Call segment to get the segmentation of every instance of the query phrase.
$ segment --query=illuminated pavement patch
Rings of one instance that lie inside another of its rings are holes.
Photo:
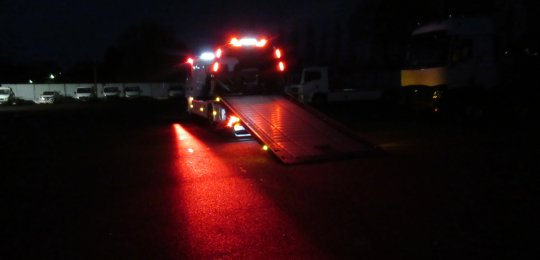
[[[220,257],[260,259],[265,258],[304,257],[310,255],[322,255],[299,231],[291,220],[264,194],[260,193],[255,182],[245,176],[245,169],[231,165],[215,154],[210,147],[191,134],[179,124],[175,124],[173,128],[177,142],[177,172],[179,184],[178,205],[181,216],[186,218],[188,244],[192,253],[189,257],[206,259]]]

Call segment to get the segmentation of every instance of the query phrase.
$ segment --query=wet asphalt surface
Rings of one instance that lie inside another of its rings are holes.
[[[191,120],[185,115],[180,101],[139,100],[130,102],[103,102],[92,104],[64,104],[53,106],[0,107],[0,165],[2,217],[0,259],[193,259],[238,258],[277,259],[286,258],[309,259],[361,258],[366,259],[535,259],[538,224],[536,215],[539,180],[538,143],[537,129],[529,122],[508,120],[470,123],[393,112],[383,113],[378,105],[369,104],[328,106],[321,110],[356,131],[360,136],[381,148],[385,153],[367,157],[297,165],[283,165],[253,140],[235,140],[209,130],[201,120]]]

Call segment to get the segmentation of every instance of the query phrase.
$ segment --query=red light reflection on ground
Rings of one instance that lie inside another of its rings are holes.
[[[245,169],[229,164],[214,152],[211,147],[195,137],[179,124],[174,124],[177,148],[177,174],[180,185],[178,197],[178,206],[182,216],[186,218],[185,224],[186,235],[190,249],[189,257],[198,259],[231,258],[240,258],[261,259],[290,257],[292,255],[319,255],[319,251],[310,245],[286,215],[281,212],[271,199],[258,191],[256,183],[246,175]]]

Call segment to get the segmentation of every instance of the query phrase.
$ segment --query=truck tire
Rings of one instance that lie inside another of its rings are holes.
[[[215,127],[216,125],[214,118],[213,111],[213,106],[210,104],[208,104],[207,107],[207,120],[210,127]]]

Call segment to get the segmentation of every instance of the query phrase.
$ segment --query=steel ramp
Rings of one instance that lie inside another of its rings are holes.
[[[223,98],[223,103],[242,120],[243,124],[280,159],[283,163],[290,164],[330,159],[344,158],[350,156],[366,155],[375,152],[374,147],[331,123],[323,117],[312,112],[286,97],[277,95],[269,96],[232,96]]]

